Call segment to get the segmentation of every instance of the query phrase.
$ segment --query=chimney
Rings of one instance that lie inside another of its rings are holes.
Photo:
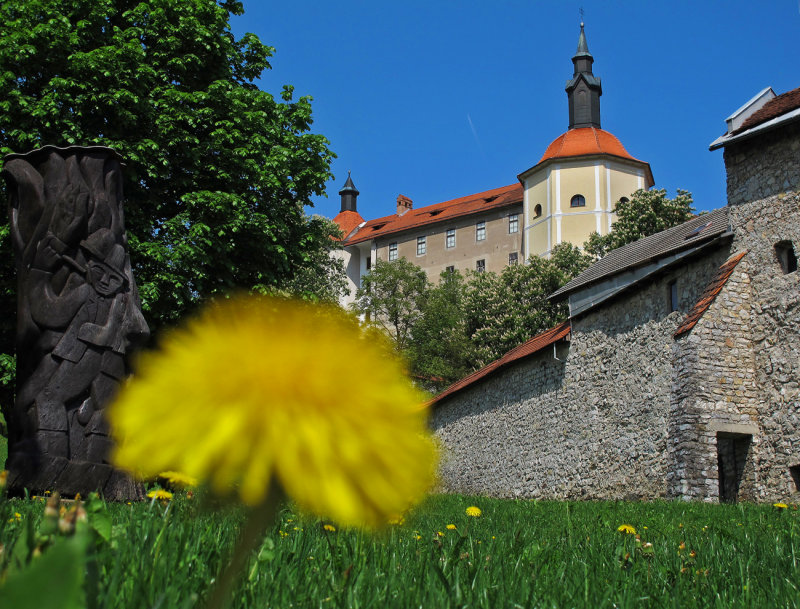
[[[401,194],[397,198],[397,215],[400,216],[404,215],[407,212],[412,209],[413,203],[411,199]]]

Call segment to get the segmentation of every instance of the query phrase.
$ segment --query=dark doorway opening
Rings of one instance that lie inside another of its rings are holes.
[[[717,437],[718,466],[719,482],[719,494],[720,502],[727,503],[734,503],[738,500],[739,492],[753,435],[718,432]]]
[[[800,492],[800,463],[789,467],[790,474],[792,478],[795,485],[795,491]]]

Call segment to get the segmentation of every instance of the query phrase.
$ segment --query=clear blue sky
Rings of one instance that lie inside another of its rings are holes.
[[[296,94],[313,96],[314,132],[324,134],[338,157],[331,165],[336,178],[327,184],[328,198],[318,197],[308,212],[333,217],[339,210],[339,191],[350,169],[359,192],[358,207],[365,220],[394,213],[397,194],[409,196],[418,207],[514,183],[517,174],[537,163],[548,144],[567,129],[568,115],[565,82],[570,77],[579,31],[579,7],[583,7],[589,48],[594,57],[594,74],[603,80],[602,127],[618,137],[631,155],[651,164],[657,188],[690,190],[700,211],[725,206],[725,173],[721,151],[708,152],[708,144],[725,131],[724,119],[764,87],[771,86],[779,94],[800,86],[800,6],[797,0],[675,1],[671,2],[587,0],[582,2],[502,0],[357,1],[295,0],[288,2],[244,1],[245,15],[232,21],[236,36],[250,30],[276,49],[271,70],[264,73],[259,87],[277,96],[283,84],[294,84]]]

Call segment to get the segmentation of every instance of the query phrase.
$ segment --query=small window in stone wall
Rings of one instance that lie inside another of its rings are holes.
[[[784,240],[775,244],[775,252],[784,274],[788,274],[797,271],[797,260],[792,241]]]
[[[668,308],[669,312],[677,311],[679,307],[679,299],[677,281],[674,280],[668,283]]]
[[[789,470],[795,486],[795,491],[800,492],[800,464],[796,464],[798,465],[790,466]]]

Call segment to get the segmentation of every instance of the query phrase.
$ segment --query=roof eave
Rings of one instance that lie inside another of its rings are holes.
[[[646,168],[647,176],[651,185],[655,184],[651,168],[649,163],[632,157],[626,157],[604,152],[571,156],[551,157],[540,162],[528,169],[517,175],[517,178],[524,187],[524,180],[537,171],[552,163],[560,161],[562,162],[574,160],[586,160],[594,158],[612,157],[621,161],[644,166]]]
[[[780,126],[800,120],[800,107],[789,112],[758,125],[738,134],[734,135],[725,134],[719,137],[709,145],[709,150],[712,151],[726,146],[730,144],[742,141],[763,134],[764,132],[772,130]]]

